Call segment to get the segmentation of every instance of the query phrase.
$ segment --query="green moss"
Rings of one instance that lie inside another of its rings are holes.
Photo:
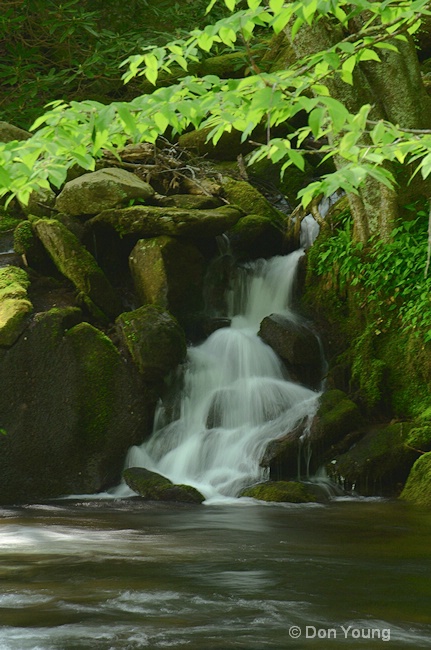
[[[203,495],[192,486],[180,484],[174,484],[167,478],[156,473],[143,468],[132,467],[124,470],[123,476],[128,486],[143,498],[148,500],[163,501],[171,501],[201,504],[204,500]]]
[[[401,499],[412,502],[420,506],[431,507],[431,452],[422,455],[414,464],[409,475],[405,486],[401,494]]]
[[[27,318],[33,309],[32,303],[28,300],[27,291],[30,282],[26,272],[22,268],[10,266],[0,269],[0,346],[9,347],[14,344],[22,332],[25,326]]]
[[[31,224],[28,220],[26,220],[19,223],[14,232],[14,249],[17,254],[22,255],[27,254],[28,251],[34,246],[36,238],[33,231]]]
[[[66,332],[66,339],[70,344],[75,356],[79,369],[79,386],[80,396],[78,400],[80,411],[78,415],[80,423],[80,430],[86,443],[95,446],[100,445],[112,418],[116,392],[115,380],[121,363],[119,352],[109,338],[100,331],[84,321],[70,329]]]
[[[252,486],[243,490],[240,496],[249,497],[268,502],[284,502],[299,503],[316,502],[315,495],[304,484],[293,481],[278,481],[264,483]]]
[[[407,437],[406,441],[406,445],[411,448],[422,452],[427,451],[431,451],[431,424],[427,424],[419,427],[412,428]]]
[[[225,196],[230,203],[238,206],[247,214],[259,215],[265,217],[277,223],[282,227],[284,220],[284,215],[273,207],[259,191],[246,181],[240,181],[230,178],[225,178],[222,183]]]
[[[13,230],[21,223],[21,219],[9,215],[5,212],[2,212],[0,208],[0,233],[9,231]]]

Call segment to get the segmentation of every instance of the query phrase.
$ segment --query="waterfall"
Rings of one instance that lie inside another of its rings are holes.
[[[303,418],[314,414],[318,396],[316,392],[290,381],[282,362],[273,350],[260,339],[257,334],[261,320],[270,313],[280,313],[293,320],[300,318],[292,311],[292,295],[297,265],[304,251],[296,251],[288,256],[256,261],[238,270],[227,296],[227,314],[231,319],[231,326],[217,330],[198,346],[190,348],[181,383],[174,397],[157,407],[153,435],[140,446],[131,447],[126,462],[126,467],[143,467],[166,476],[174,482],[195,486],[209,500],[237,496],[243,488],[265,478],[265,471],[259,464],[268,442],[284,435],[295,427]]]

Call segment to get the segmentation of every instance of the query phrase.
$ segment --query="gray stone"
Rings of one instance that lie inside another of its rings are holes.
[[[6,143],[17,140],[17,141],[21,141],[29,139],[31,137],[31,133],[20,128],[10,124],[4,121],[0,121],[0,142]]]
[[[107,168],[82,175],[66,184],[56,200],[56,208],[61,212],[74,216],[93,215],[103,211],[126,203],[132,199],[140,199],[144,201],[155,194],[151,186],[130,172],[116,168]]]

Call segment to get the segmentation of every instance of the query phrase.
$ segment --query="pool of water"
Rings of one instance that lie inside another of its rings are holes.
[[[0,650],[133,650],[143,648],[189,648],[195,650],[227,650],[234,647],[246,650],[322,649],[431,648],[431,514],[397,503],[378,501],[338,501],[326,506],[288,506],[247,503],[193,507],[153,504],[136,499],[120,501],[55,502],[0,510]]]

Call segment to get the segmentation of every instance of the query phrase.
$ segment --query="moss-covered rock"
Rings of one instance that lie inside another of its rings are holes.
[[[363,424],[363,420],[357,405],[341,390],[333,389],[322,394],[319,400],[319,407],[310,429],[310,440],[312,445],[317,443],[327,448],[338,442],[347,435],[361,427]]]
[[[271,205],[263,195],[254,187],[249,183],[245,181],[241,181],[228,177],[224,177],[222,183],[223,191],[226,199],[232,204],[239,206],[245,214],[261,215],[271,220],[282,228],[284,219],[284,215]]]
[[[243,215],[242,211],[234,206],[225,206],[214,209],[201,210],[170,207],[146,206],[133,206],[128,208],[103,211],[88,223],[89,230],[99,225],[108,226],[116,231],[120,236],[135,235],[148,238],[163,235],[168,235],[180,237],[201,238],[210,238],[220,235],[233,226]]]
[[[0,437],[0,503],[8,503],[38,500],[67,494],[93,493],[119,483],[127,449],[134,444],[140,444],[150,431],[155,399],[132,364],[126,362],[107,336],[87,323],[79,323],[83,316],[78,308],[53,309],[35,315],[25,334],[9,349],[0,351],[0,426],[7,434]]]
[[[93,257],[89,252],[79,241],[76,236],[67,229],[62,223],[53,219],[34,219],[32,223],[33,229],[56,266],[61,273],[72,282],[78,291],[83,292],[109,317],[115,317],[122,310],[119,298]]]
[[[34,191],[31,193],[27,204],[20,203],[21,209],[25,215],[33,215],[39,217],[51,217],[55,212],[54,208],[56,200],[56,196],[52,189],[48,188],[39,188],[38,191]]]
[[[0,269],[0,346],[8,347],[14,344],[23,331],[28,321],[28,317],[33,310],[33,306],[28,298],[27,291],[30,282],[26,272],[22,268],[11,266]]]
[[[249,260],[263,257],[267,258],[281,253],[283,240],[282,228],[280,224],[272,218],[256,214],[249,214],[238,221],[228,232],[231,250],[236,259],[241,260]]]
[[[405,443],[411,426],[407,423],[396,423],[385,426],[377,426],[373,428],[347,452],[335,458],[327,467],[330,477],[342,482],[346,489],[352,489],[365,496],[379,495],[388,496],[397,496],[405,482],[413,462],[417,457],[417,453],[407,447]]]
[[[140,179],[135,175],[122,169],[114,168],[107,168],[85,174],[67,183],[57,198],[55,205],[58,211],[74,216],[92,215],[126,203],[132,199],[140,199],[144,201],[153,196],[154,191],[150,185]]]
[[[156,305],[172,313],[180,322],[184,326],[188,326],[202,309],[203,301],[202,289],[203,285],[203,273],[204,269],[202,256],[193,245],[180,242],[172,237],[162,236],[151,239],[143,239],[139,241],[132,251],[129,259],[131,271],[137,293],[142,303]]]
[[[204,210],[217,208],[221,206],[222,202],[218,197],[214,196],[187,194],[176,194],[157,198],[157,205],[164,207],[174,207],[186,210]]]
[[[116,321],[117,328],[136,365],[146,380],[159,382],[186,357],[186,341],[184,333],[176,320],[169,313],[154,305],[145,305],[139,309],[121,314]]]
[[[251,497],[259,500],[271,502],[309,503],[317,501],[316,497],[311,489],[303,483],[292,481],[277,481],[258,484],[245,489],[241,492],[240,496],[245,497]]]
[[[259,335],[267,344],[271,346],[284,361],[288,370],[294,379],[316,389],[320,384],[322,379],[322,362],[319,342],[315,334],[307,327],[278,314],[273,314],[264,318],[260,326]]]
[[[173,483],[169,479],[149,470],[142,468],[133,467],[124,470],[123,476],[128,486],[143,498],[148,500],[163,501],[171,501],[200,504],[206,499],[197,490],[191,486]]]
[[[404,500],[411,502],[419,506],[431,507],[431,451],[420,456],[413,465],[404,488],[400,496]]]

